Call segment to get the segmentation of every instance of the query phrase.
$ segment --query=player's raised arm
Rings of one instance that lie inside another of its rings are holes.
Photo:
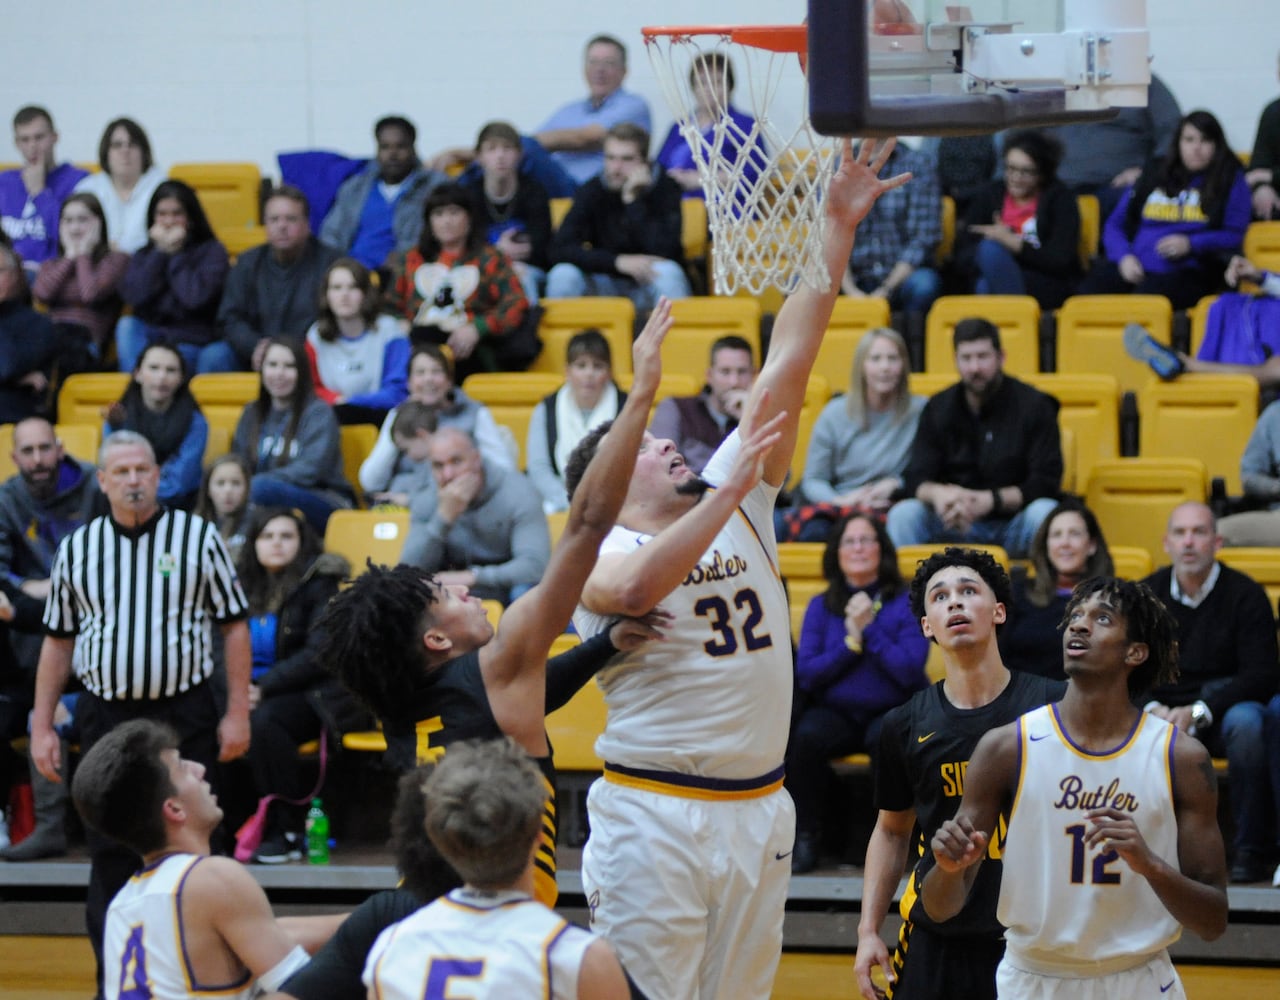
[[[891,138],[882,143],[863,142],[855,156],[850,140],[845,142],[841,164],[827,188],[824,253],[830,279],[828,292],[819,292],[803,284],[785,301],[774,325],[769,352],[746,405],[741,426],[743,437],[784,409],[790,416],[781,428],[781,438],[765,462],[764,481],[779,486],[786,476],[794,451],[799,413],[816,354],[827,327],[853,245],[855,229],[882,193],[905,184],[912,176],[908,173],[882,180],[878,176],[896,143]]]
[[[962,909],[998,821],[999,816],[1015,786],[1017,776],[1018,738],[1017,724],[1013,723],[987,733],[978,744],[965,773],[964,797],[954,819],[944,822],[934,836],[931,847],[936,863],[923,880],[921,887],[921,900],[930,918],[939,922],[952,918]]]
[[[503,615],[495,639],[481,650],[481,664],[491,699],[498,688],[520,677],[536,674],[537,701],[541,707],[546,654],[552,641],[565,629],[595,563],[600,543],[613,527],[626,495],[648,418],[648,414],[661,377],[660,347],[671,325],[669,301],[661,299],[633,346],[634,379],[631,392],[573,493],[564,530],[539,584],[512,604]]]

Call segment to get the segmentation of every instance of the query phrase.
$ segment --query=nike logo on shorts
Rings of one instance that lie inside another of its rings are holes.
[[[936,731],[931,731],[930,733],[917,737],[918,744],[922,744],[928,740],[934,735],[936,734]]]

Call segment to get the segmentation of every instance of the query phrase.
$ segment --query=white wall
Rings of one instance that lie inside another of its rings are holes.
[[[628,86],[650,98],[659,137],[670,121],[639,39],[642,24],[799,21],[805,0],[646,0],[642,3],[592,0],[486,0],[446,3],[441,0],[204,0],[46,0],[42,3],[5,4],[5,52],[0,81],[0,118],[27,103],[45,104],[53,112],[61,135],[60,156],[79,161],[93,161],[102,126],[117,114],[133,115],[148,129],[158,162],[241,159],[255,161],[274,176],[276,151],[324,147],[359,154],[371,150],[370,125],[381,113],[402,112],[418,123],[420,153],[472,142],[479,123],[502,116],[531,131],[553,107],[583,92],[580,72],[582,43],[598,30],[616,33],[632,52]],[[1277,94],[1276,59],[1280,41],[1280,3],[1270,0],[1147,0],[1155,66],[1185,110],[1205,106],[1222,118],[1233,148],[1251,148],[1259,111]],[[0,142],[0,161],[16,156]],[[1045,0],[1008,0],[1013,8]]]

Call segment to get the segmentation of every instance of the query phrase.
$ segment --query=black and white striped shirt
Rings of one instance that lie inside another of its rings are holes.
[[[213,670],[211,623],[225,624],[247,615],[247,601],[215,525],[185,511],[163,509],[139,529],[126,529],[106,515],[78,528],[62,541],[55,556],[43,622],[49,635],[75,638],[73,668],[86,689],[106,701],[155,700],[185,692],[205,681]]]

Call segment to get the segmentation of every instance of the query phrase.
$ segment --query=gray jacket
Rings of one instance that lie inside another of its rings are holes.
[[[507,602],[512,586],[535,584],[541,579],[550,557],[550,536],[538,493],[523,474],[484,462],[485,483],[480,493],[452,525],[447,525],[438,514],[435,491],[424,491],[410,501],[411,522],[400,562],[419,567],[428,573],[456,569],[471,569],[477,577],[471,592],[477,597]]]
[[[21,475],[14,475],[0,485],[0,570],[18,584],[26,579],[48,579],[56,549],[62,538],[97,515],[96,505],[99,497],[94,465],[64,456],[63,469],[77,468],[81,474],[74,483],[58,493],[47,504],[36,501]]]
[[[345,254],[352,248],[366,201],[379,177],[379,165],[374,159],[362,171],[347,179],[339,189],[332,207],[321,225],[319,236],[323,242]],[[448,179],[443,173],[418,167],[404,181],[404,188],[394,207],[393,224],[397,251],[406,251],[417,244],[423,223],[423,206],[430,191]]]
[[[340,428],[332,408],[321,400],[313,398],[304,408],[284,462],[279,460],[290,414],[285,411],[269,409],[261,425],[257,428],[256,461],[251,464],[251,474],[319,492],[329,491],[349,501],[355,496],[345,477]],[[245,407],[233,437],[232,450],[248,460],[254,431],[254,402]]]

